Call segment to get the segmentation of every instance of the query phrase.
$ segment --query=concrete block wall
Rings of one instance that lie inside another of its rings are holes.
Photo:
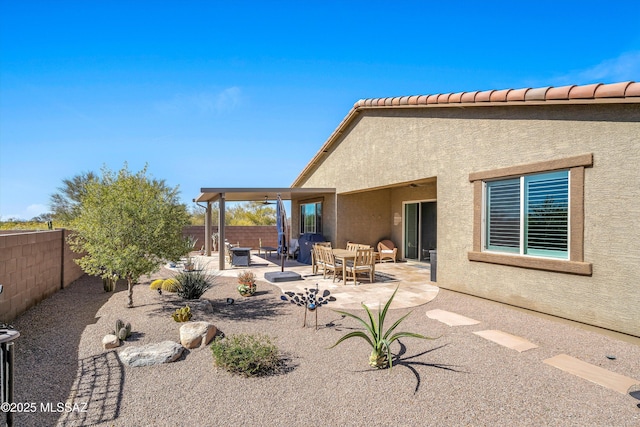
[[[77,255],[70,251],[65,241],[68,231],[59,229],[50,231],[21,232],[0,235],[0,283],[5,288],[0,296],[0,322],[4,323],[9,322],[28,309],[63,287],[68,285],[82,276],[83,271],[72,261]]]
[[[225,237],[231,244],[235,245],[239,243],[240,246],[258,249],[260,238],[262,241],[262,246],[268,246],[277,247],[277,230],[276,226],[227,226],[225,229]],[[183,229],[183,235],[186,236],[192,235],[198,239],[195,248],[198,251],[205,243],[204,225],[202,226],[188,226]],[[213,226],[213,233],[218,233],[218,226]]]

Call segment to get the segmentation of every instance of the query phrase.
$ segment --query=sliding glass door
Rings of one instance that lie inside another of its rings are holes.
[[[430,262],[429,250],[436,250],[437,240],[437,207],[436,202],[408,202],[404,204],[404,240],[403,244],[404,254],[404,258],[417,261]]]

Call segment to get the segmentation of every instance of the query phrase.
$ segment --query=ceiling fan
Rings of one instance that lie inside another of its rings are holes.
[[[270,202],[268,201],[268,197],[269,196],[265,195],[265,199],[263,203],[261,204],[266,205],[276,204],[274,203],[276,202]]]

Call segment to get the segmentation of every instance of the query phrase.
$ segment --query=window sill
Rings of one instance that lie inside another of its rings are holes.
[[[511,255],[483,252],[472,251],[468,253],[468,259],[471,261],[483,262],[504,265],[533,269],[589,276],[592,276],[592,264],[590,263],[566,260],[561,260]]]

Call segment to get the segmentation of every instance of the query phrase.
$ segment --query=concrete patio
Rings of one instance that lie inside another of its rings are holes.
[[[195,256],[194,260],[197,266],[201,267],[211,274],[220,275],[224,277],[236,277],[239,272],[250,270],[256,274],[258,287],[261,283],[268,283],[278,287],[284,291],[302,292],[306,289],[318,287],[321,291],[328,289],[336,299],[331,307],[345,309],[359,309],[363,303],[372,308],[376,309],[379,305],[384,305],[397,287],[398,291],[391,306],[392,309],[417,307],[431,301],[437,296],[439,289],[436,284],[430,281],[430,268],[428,264],[413,262],[393,262],[377,263],[375,269],[375,279],[373,283],[369,283],[367,279],[355,285],[351,280],[344,284],[342,280],[333,281],[330,277],[324,278],[321,271],[317,274],[313,274],[311,266],[289,259],[285,260],[284,271],[298,273],[304,280],[272,283],[265,280],[265,273],[281,271],[281,259],[276,255],[267,256],[263,252],[260,256],[257,251],[251,251],[251,267],[230,266],[227,262],[225,270],[221,271],[217,268],[219,264],[218,253],[213,253],[211,257],[203,256]],[[179,264],[174,270],[180,270]]]

